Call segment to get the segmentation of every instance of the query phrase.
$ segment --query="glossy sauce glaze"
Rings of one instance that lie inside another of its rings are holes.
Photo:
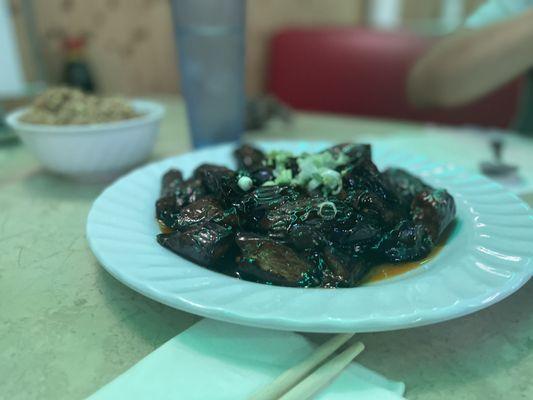
[[[376,282],[387,279],[392,278],[410,271],[419,267],[427,263],[436,257],[444,247],[454,229],[455,223],[452,223],[443,233],[441,239],[428,256],[423,259],[418,261],[398,263],[385,263],[373,267],[363,279],[361,283],[363,284]]]
[[[455,225],[453,222],[443,234],[443,237],[427,257],[419,261],[398,263],[386,263],[375,266],[368,272],[367,276],[363,278],[361,284],[372,283],[387,279],[392,278],[410,271],[419,267],[427,263],[437,256],[443,248],[450,236]],[[161,221],[157,221],[161,232],[164,233],[169,233],[173,231],[164,225]]]

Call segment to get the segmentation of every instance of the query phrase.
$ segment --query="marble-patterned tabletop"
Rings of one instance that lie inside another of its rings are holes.
[[[101,268],[89,250],[85,237],[85,220],[91,204],[105,185],[77,183],[46,173],[22,144],[4,144],[0,149],[0,399],[73,399],[86,397],[162,344],[197,321],[198,317],[161,305],[138,294],[118,282]],[[360,335],[368,350],[359,358],[360,363],[392,379],[404,381],[407,387],[407,398],[428,400],[521,399],[533,399],[533,311],[531,307],[533,296],[533,283],[529,282],[514,295],[490,308],[469,316],[436,325],[407,330]],[[427,128],[422,125],[301,113],[295,116],[294,124],[289,128],[274,125],[265,131],[247,135],[253,139],[305,139],[352,140],[385,139],[404,134],[426,136]],[[168,108],[152,160],[188,151],[190,146],[183,103],[176,97],[158,97]],[[533,197],[526,193],[523,197],[532,205]]]

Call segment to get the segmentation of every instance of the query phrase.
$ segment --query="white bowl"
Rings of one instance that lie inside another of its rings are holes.
[[[21,122],[20,118],[29,108],[19,109],[9,114],[6,119],[7,124],[11,127],[47,169],[60,174],[83,180],[94,180],[111,179],[117,176],[148,158],[153,148],[164,112],[163,106],[154,102],[141,100],[135,100],[130,103],[141,115],[136,118],[106,123],[79,125],[41,125]]]

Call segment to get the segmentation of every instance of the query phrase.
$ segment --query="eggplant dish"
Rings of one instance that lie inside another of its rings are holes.
[[[404,170],[392,168],[380,172],[371,159],[371,146],[364,144],[341,144],[317,153],[296,155],[283,151],[266,153],[249,145],[243,145],[234,151],[238,169],[233,170],[226,167],[208,164],[200,165],[189,178],[185,180],[180,170],[172,169],[163,175],[160,197],[156,203],[156,218],[163,232],[157,236],[157,242],[171,251],[209,269],[235,277],[255,282],[281,286],[334,288],[357,286],[372,267],[384,263],[398,263],[421,260],[430,253],[455,217],[455,201],[446,190],[432,187]]]

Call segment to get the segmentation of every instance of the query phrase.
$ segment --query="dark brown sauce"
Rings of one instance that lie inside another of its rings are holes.
[[[446,229],[441,236],[439,242],[427,257],[419,261],[398,263],[386,263],[374,266],[362,280],[361,284],[371,283],[395,277],[402,274],[417,268],[427,263],[436,257],[442,250],[448,240],[455,225],[453,221]]]

